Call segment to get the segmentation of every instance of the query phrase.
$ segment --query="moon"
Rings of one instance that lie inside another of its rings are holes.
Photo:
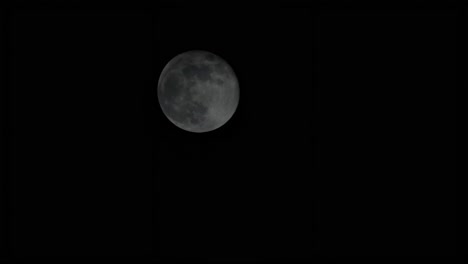
[[[195,50],[182,53],[170,60],[164,68],[159,78],[157,92],[158,100],[161,108],[166,117],[175,125],[184,130],[197,133],[212,131],[222,126],[231,119],[237,108],[239,101],[239,87],[237,78],[232,68],[228,65],[226,61],[214,54],[206,51]]]

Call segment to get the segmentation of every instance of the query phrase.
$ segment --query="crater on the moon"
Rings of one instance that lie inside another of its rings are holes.
[[[215,54],[203,51],[190,51],[179,55],[172,59],[165,67],[160,77],[158,84],[158,97],[161,108],[168,119],[177,126],[185,130],[193,132],[207,132],[218,128],[226,123],[232,116],[237,108],[239,97],[239,89],[237,79],[231,67],[222,59]]]

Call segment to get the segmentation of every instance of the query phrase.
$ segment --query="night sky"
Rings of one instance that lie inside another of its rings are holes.
[[[348,256],[455,255],[457,248],[456,204],[460,183],[456,178],[457,152],[457,112],[466,115],[463,105],[467,93],[460,86],[465,60],[466,9],[452,5],[374,6],[333,1],[316,5],[294,4],[289,2],[240,6],[234,2],[193,4],[187,1],[143,3],[110,2],[100,5],[77,2],[39,4],[32,1],[8,5],[3,21],[6,27],[6,88],[2,95],[6,175],[2,180],[2,251],[7,258],[34,258],[40,256],[133,256],[147,260],[180,259],[209,261],[282,258],[307,259]],[[207,133],[191,133],[174,126],[162,112],[156,96],[158,78],[165,65],[176,55],[189,50],[205,50],[221,56],[233,69],[239,81],[240,99],[236,113],[223,127]]]

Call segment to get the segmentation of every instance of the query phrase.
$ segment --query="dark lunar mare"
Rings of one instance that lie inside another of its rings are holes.
[[[184,76],[188,79],[197,78],[201,81],[207,81],[211,79],[210,73],[212,72],[212,68],[208,65],[203,64],[197,65],[193,64],[189,64],[182,68],[182,72]]]
[[[185,99],[180,105],[180,111],[176,110],[173,106],[173,104],[163,104],[163,109],[166,114],[173,120],[182,124],[186,124],[189,122],[194,125],[198,125],[200,123],[204,121],[206,113],[208,109],[203,105],[197,102],[192,101]]]
[[[204,57],[206,60],[211,62],[216,60],[216,56],[214,54],[207,52],[209,53],[206,53]]]
[[[199,76],[200,70],[203,71],[208,69],[200,68],[196,68],[196,69],[189,67],[187,72],[192,78],[188,79],[186,74],[182,75],[170,71],[163,82],[163,89],[159,90],[160,96],[159,98],[164,98],[161,102],[164,112],[175,121],[184,124],[188,122],[194,125],[196,125],[204,121],[205,115],[208,110],[208,108],[202,104],[193,100],[193,96],[190,90],[191,86],[196,85],[192,77]],[[185,78],[186,79],[184,88],[184,81],[180,78]],[[174,108],[175,105],[179,106],[179,109]],[[181,97],[181,101],[176,100]],[[201,73],[203,79],[204,73]]]
[[[171,103],[173,103],[178,96],[182,93],[184,89],[183,85],[183,81],[178,77],[176,73],[169,73],[169,74],[164,81],[164,89],[160,90],[160,93],[162,93],[162,98],[168,99],[167,100]]]
[[[185,113],[181,111],[177,111],[169,104],[164,104],[163,106],[163,110],[167,116],[171,118],[173,120],[180,123],[184,123],[187,118],[186,114]]]
[[[205,115],[208,110],[208,108],[202,104],[198,102],[194,101],[191,101],[188,106],[187,108],[188,112],[187,117],[192,124],[197,125],[205,120]]]

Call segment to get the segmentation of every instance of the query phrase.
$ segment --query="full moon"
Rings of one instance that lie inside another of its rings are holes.
[[[168,62],[164,68],[159,78],[157,92],[159,103],[164,114],[172,123],[178,127],[187,131],[199,133],[211,131],[223,126],[233,115],[237,108],[239,100],[239,85],[235,74],[232,68],[220,57],[210,52],[209,51],[189,51],[178,55]]]

